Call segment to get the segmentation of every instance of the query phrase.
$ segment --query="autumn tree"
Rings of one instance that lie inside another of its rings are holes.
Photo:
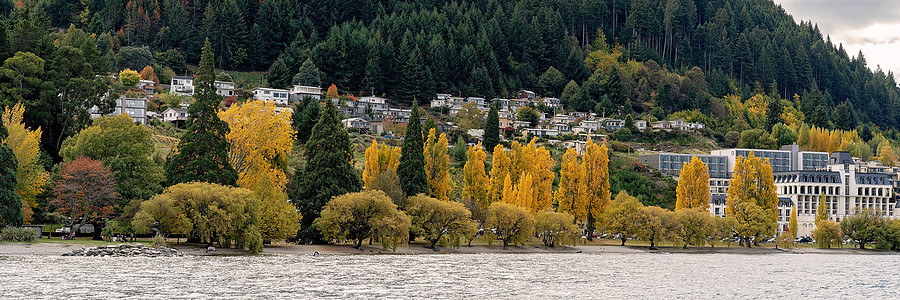
[[[356,169],[352,166],[353,150],[348,134],[341,125],[337,110],[332,101],[326,101],[318,123],[312,128],[312,134],[306,145],[306,151],[307,163],[302,171],[298,171],[298,180],[297,187],[291,195],[299,209],[303,217],[301,224],[300,241],[306,243],[321,242],[320,231],[315,228],[313,222],[319,215],[326,203],[333,198],[344,194],[358,192],[363,186]]]
[[[842,240],[841,239],[841,224],[833,221],[828,220],[824,220],[817,223],[814,233],[815,240],[819,248],[830,248],[836,245],[841,245]]]
[[[221,247],[229,247],[234,246],[241,249],[249,249],[251,253],[261,252],[263,245],[262,235],[259,230],[259,202],[254,193],[247,189],[224,186],[212,183],[198,182],[192,182],[175,185],[167,188],[162,194],[155,196],[153,201],[167,202],[171,201],[175,205],[174,211],[183,213],[185,218],[190,221],[190,227],[186,225],[182,228],[191,228],[188,234],[189,240],[210,244],[216,243]],[[178,224],[183,221],[179,213],[170,213],[163,216],[177,218],[173,220],[153,219],[157,222],[169,222],[173,224]]]
[[[398,174],[404,191],[409,197],[421,193],[428,193],[428,181],[425,169],[424,147],[418,106],[414,100],[408,126],[405,133],[401,150],[400,162],[398,168]]]
[[[302,218],[297,209],[288,199],[287,194],[283,192],[283,189],[275,185],[270,179],[268,174],[262,174],[253,188],[254,193],[259,202],[259,223],[258,227],[264,241],[283,240],[296,234],[300,227],[300,222]]]
[[[237,185],[248,189],[254,187],[263,175],[268,176],[276,188],[283,190],[288,180],[285,173],[292,148],[294,132],[291,126],[288,114],[276,112],[274,103],[260,100],[255,100],[239,105],[233,105],[229,108],[218,113],[219,118],[227,123],[230,130],[226,135],[229,146],[228,156],[230,165],[234,167],[238,174]]]
[[[888,166],[897,166],[900,161],[900,157],[894,151],[892,147],[888,144],[881,147],[881,149],[879,152],[879,160],[883,165]]]
[[[388,170],[392,170],[396,175],[396,171],[399,164],[400,153],[400,149],[395,147],[391,147],[386,144],[383,144],[379,147],[377,140],[373,140],[371,146],[366,149],[365,154],[365,166],[362,175],[362,179],[366,190],[372,189],[372,184],[380,174]]]
[[[91,219],[108,216],[112,211],[112,202],[120,198],[117,191],[115,179],[111,171],[100,161],[85,157],[81,157],[71,162],[63,164],[59,172],[59,177],[55,182],[53,189],[55,197],[50,203],[70,219],[68,225],[72,233],[76,232]]]
[[[656,206],[648,206],[641,208],[640,212],[641,224],[637,235],[642,239],[649,242],[651,251],[656,249],[656,243],[665,238],[673,222],[674,216],[672,212]]]
[[[313,223],[326,239],[337,241],[352,241],[355,248],[359,249],[365,239],[378,238],[385,248],[390,247],[395,248],[407,242],[410,226],[410,219],[406,214],[400,211],[382,191],[364,191],[360,192],[345,194],[334,198],[325,205],[319,218]]]
[[[496,202],[491,204],[488,210],[488,215],[484,225],[485,237],[490,245],[495,239],[499,239],[503,243],[504,251],[511,244],[524,244],[530,237],[534,235],[534,219],[531,213],[525,209],[511,204],[500,202]]]
[[[492,155],[492,161],[490,173],[490,186],[489,190],[490,198],[489,196],[491,202],[497,202],[503,200],[504,182],[509,175],[511,162],[502,145],[499,144],[493,148]]]
[[[126,69],[119,73],[119,79],[123,86],[127,88],[132,88],[136,86],[139,82],[141,78],[139,73],[137,71]]]
[[[792,241],[797,238],[798,229],[797,216],[797,209],[795,204],[792,208],[790,217],[789,222],[789,232]]]
[[[616,197],[600,215],[600,219],[606,232],[611,233],[621,240],[621,245],[624,246],[627,240],[637,235],[642,225],[641,211],[643,206],[640,201],[623,190]]]
[[[135,123],[132,118],[126,115],[119,115],[110,117],[102,117],[95,119],[92,125],[66,140],[60,152],[64,161],[72,161],[82,156],[102,161],[114,174],[117,184],[117,191],[123,201],[117,204],[117,209],[122,209],[131,200],[142,199],[148,199],[163,190],[162,185],[165,179],[164,169],[155,159],[155,146],[150,129],[145,126]]]
[[[587,182],[584,179],[584,170],[582,166],[578,161],[578,152],[573,148],[569,148],[563,156],[560,169],[559,186],[555,194],[560,212],[565,212],[574,216],[575,220],[581,220],[585,219],[586,215],[585,207],[587,198],[585,196]]]
[[[429,130],[428,137],[424,146],[425,168],[429,191],[430,196],[443,201],[449,201],[449,196],[451,189],[451,183],[449,171],[449,155],[448,151],[449,147],[448,141],[445,133],[441,133],[439,137],[436,137],[436,129],[433,128]]]
[[[446,244],[458,248],[464,238],[464,232],[474,222],[471,218],[471,214],[462,203],[456,202],[444,201],[427,196],[423,194],[420,194],[409,198],[409,202],[407,206],[406,212],[411,219],[414,232],[421,236],[430,243],[430,248],[435,248],[438,242],[442,241]]]
[[[222,97],[216,94],[214,62],[211,46],[207,39],[203,48],[199,69],[195,76],[196,92],[194,96],[195,102],[190,106],[187,124],[188,128],[175,148],[166,161],[166,176],[169,185],[194,181],[215,183],[223,185],[234,185],[238,178],[238,174],[230,163],[228,153],[230,146],[226,137],[229,133],[228,124],[218,117],[217,112]]]
[[[164,194],[160,194],[155,196],[149,200],[142,202],[138,211],[132,221],[132,224],[138,233],[144,233],[149,232],[151,228],[156,229],[157,233],[166,236],[173,234],[188,235],[192,230],[192,225],[191,221],[181,207],[176,205],[175,199]]]
[[[817,207],[817,211],[815,219],[815,223],[818,227],[818,223],[824,221],[828,221],[829,219],[829,211],[828,206],[824,192],[820,195],[820,200]]]
[[[0,146],[0,225],[20,226],[23,222],[23,203],[20,197],[16,192],[17,180],[16,172],[18,164],[13,150],[7,145],[5,141],[8,135],[6,127],[0,122],[0,141],[4,141]]]
[[[470,147],[466,153],[467,156],[466,163],[463,168],[464,178],[464,184],[462,196],[474,200],[482,209],[486,209],[491,204],[489,180],[485,170],[485,166],[484,162],[486,158],[486,154],[480,142],[478,145]]]
[[[463,105],[459,111],[456,116],[456,125],[460,127],[463,132],[467,132],[470,129],[474,129],[483,128],[482,123],[486,122],[485,121],[485,113],[478,108],[476,102],[470,102]]]
[[[689,245],[703,245],[716,228],[715,221],[708,211],[698,208],[689,208],[675,211],[675,219],[678,224],[679,231],[675,234],[682,244],[684,249]]]
[[[678,184],[676,191],[676,210],[696,208],[708,211],[710,198],[709,183],[709,175],[708,166],[695,156],[693,156],[690,163],[684,163],[680,172]]]
[[[326,95],[327,99],[331,99],[338,98],[339,96],[337,86],[333,83],[327,88],[326,93]]]
[[[577,239],[580,234],[580,230],[574,223],[574,218],[569,213],[563,213],[547,211],[542,211],[535,214],[535,233],[541,240],[544,245],[548,247],[554,247],[560,245],[575,245]]]
[[[529,209],[534,213],[543,210],[548,209],[552,203],[552,188],[555,175],[553,171],[554,162],[552,157],[547,149],[543,147],[538,147],[535,145],[536,139],[532,139],[529,143],[524,146],[515,141],[511,146],[510,161],[510,176],[512,184],[516,186],[520,193],[519,198],[526,201],[519,201],[519,205]],[[528,195],[521,194],[523,189],[527,189]],[[526,178],[529,178],[530,182],[526,183],[521,182]]]
[[[40,150],[40,140],[42,133],[41,127],[31,130],[26,128],[23,117],[25,109],[23,103],[18,103],[14,106],[5,108],[2,114],[2,124],[8,129],[8,136],[0,139],[0,143],[11,148],[17,161],[16,174],[17,184],[15,189],[22,201],[22,214],[26,224],[32,220],[32,208],[37,206],[36,196],[44,190],[44,186],[48,180],[50,175],[39,162]]]
[[[142,80],[152,80],[156,77],[154,68],[153,67],[148,65],[149,66],[145,66],[139,73],[141,81]]]
[[[734,216],[737,223],[735,230],[736,234],[750,247],[750,240],[764,236],[771,236],[776,226],[777,216],[776,208],[778,201],[772,173],[772,168],[767,159],[763,160],[754,156],[752,150],[747,158],[737,157],[729,187],[726,202],[726,215]]]
[[[608,164],[609,163],[608,152],[606,145],[599,146],[588,140],[583,157],[583,165],[585,173],[586,191],[585,196],[587,199],[585,203],[585,219],[588,239],[592,241],[592,237],[595,227],[595,223],[603,211],[611,202]]]

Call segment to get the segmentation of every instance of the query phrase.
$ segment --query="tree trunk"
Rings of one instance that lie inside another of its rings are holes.
[[[627,238],[623,237],[622,239],[621,237],[621,246],[625,246],[625,245]]]
[[[863,242],[859,242],[860,248],[861,249],[865,249],[865,243]]]
[[[354,248],[358,249],[362,249],[361,248],[363,240],[363,238],[359,238],[358,240],[357,238],[356,244]]]
[[[656,250],[655,243],[655,242],[652,238],[650,241],[650,248],[648,249],[652,250]]]
[[[594,218],[590,212],[588,213],[587,232],[587,240],[589,241],[593,241],[594,223],[595,222]]]
[[[745,242],[747,248],[752,248],[751,243],[749,238],[746,238],[744,242]]]

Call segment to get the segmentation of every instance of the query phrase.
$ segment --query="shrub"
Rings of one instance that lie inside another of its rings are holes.
[[[152,247],[156,248],[160,248],[168,246],[167,245],[166,237],[161,234],[158,233],[153,237],[152,242]]]
[[[36,232],[31,229],[19,227],[5,227],[0,233],[0,240],[4,241],[25,242],[31,242],[35,240]]]

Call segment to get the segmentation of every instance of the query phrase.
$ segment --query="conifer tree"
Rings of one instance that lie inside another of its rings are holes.
[[[474,200],[482,209],[486,209],[490,204],[490,187],[488,178],[485,169],[484,162],[486,158],[486,154],[483,149],[481,142],[479,144],[468,149],[467,154],[466,163],[463,168],[465,185],[463,189],[463,197],[467,197]]]
[[[313,225],[313,221],[320,216],[322,209],[328,201],[334,197],[349,193],[359,192],[362,184],[356,169],[351,164],[353,156],[352,147],[349,136],[340,123],[337,110],[331,101],[326,101],[318,122],[312,129],[312,134],[306,145],[306,156],[308,161],[300,177],[296,191],[291,196],[303,216],[299,236],[299,240],[304,243],[316,243],[321,242],[321,235]]]
[[[320,71],[311,59],[307,58],[303,63],[299,69],[297,74],[293,78],[292,83],[305,86],[321,87],[321,75]]]
[[[428,193],[427,179],[425,171],[424,150],[420,119],[420,112],[417,104],[413,102],[412,110],[401,149],[401,154],[398,172],[402,187],[407,196],[413,196],[420,193]]]
[[[313,127],[318,122],[320,111],[320,105],[319,101],[306,95],[300,102],[295,105],[292,117],[292,127],[295,132],[295,138],[297,142],[306,143],[310,136]]]
[[[11,148],[4,143],[0,143],[0,226],[20,226],[23,222],[22,206],[22,201],[20,197],[16,192],[16,187],[18,183],[16,171],[17,169],[17,160]],[[8,135],[7,128],[0,122],[0,140],[6,139]]]
[[[436,199],[444,201],[449,201],[449,195],[451,188],[451,184],[449,172],[449,165],[448,142],[445,134],[441,134],[439,138],[436,138],[436,128],[431,128],[424,148],[425,168],[430,196]]]
[[[499,118],[497,109],[496,105],[491,105],[490,109],[483,127],[484,131],[484,137],[483,137],[485,149],[489,149],[492,151],[499,143]]]
[[[709,187],[709,173],[707,165],[703,163],[700,159],[695,156],[693,156],[690,163],[684,163],[679,176],[678,185],[676,189],[676,210],[696,208],[701,210],[708,211],[710,198]]]
[[[226,136],[229,131],[227,123],[218,118],[217,111],[222,97],[216,94],[215,80],[214,59],[208,39],[204,46],[199,69],[196,76],[196,81],[197,92],[194,97],[195,101],[189,110],[188,128],[182,137],[176,150],[172,152],[167,160],[166,169],[167,180],[169,185],[196,181],[214,183],[222,185],[235,185],[238,175],[234,168],[230,165],[228,155],[229,144]]]

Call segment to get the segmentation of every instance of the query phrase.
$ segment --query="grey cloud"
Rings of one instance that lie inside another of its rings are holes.
[[[864,28],[872,24],[883,23],[887,24],[900,23],[900,3],[896,0],[774,0],[783,6],[789,14],[793,15],[795,20],[811,21],[816,24],[827,34],[836,34],[844,31]]]

